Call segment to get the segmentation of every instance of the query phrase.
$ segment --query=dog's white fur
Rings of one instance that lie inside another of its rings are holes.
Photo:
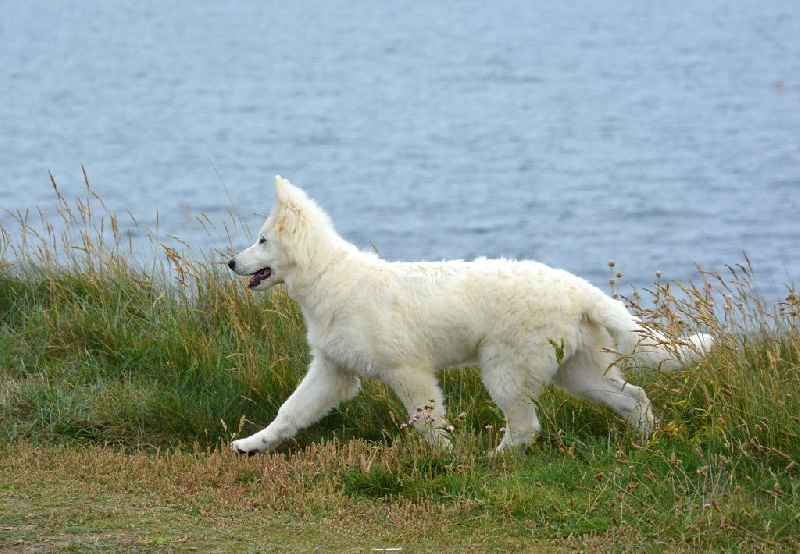
[[[487,391],[507,419],[506,432],[497,450],[528,447],[541,431],[534,404],[544,385],[552,382],[569,393],[606,404],[644,434],[652,433],[655,418],[644,390],[625,381],[618,366],[615,351],[662,370],[675,370],[711,349],[711,337],[702,333],[674,343],[644,327],[622,305],[583,279],[537,262],[483,259],[434,263],[390,263],[361,251],[337,235],[328,216],[304,192],[277,176],[275,188],[277,203],[261,229],[256,243],[234,257],[228,264],[237,274],[253,276],[248,286],[258,292],[283,283],[304,314],[313,358],[307,373],[270,425],[252,436],[231,443],[236,452],[265,452],[319,419],[339,403],[353,397],[360,389],[360,377],[376,377],[389,385],[402,400],[411,417],[422,406],[430,406],[432,420],[415,422],[418,429],[429,432],[434,444],[446,443],[443,394],[437,381],[437,370],[454,365],[479,364]]]

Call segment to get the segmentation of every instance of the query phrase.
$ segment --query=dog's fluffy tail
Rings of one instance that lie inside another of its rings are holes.
[[[713,339],[710,335],[703,333],[691,335],[676,342],[656,330],[642,325],[639,319],[631,315],[621,302],[614,300],[598,290],[592,301],[584,313],[589,319],[607,330],[616,342],[620,353],[630,357],[648,366],[667,372],[676,370],[701,358],[711,350]]]

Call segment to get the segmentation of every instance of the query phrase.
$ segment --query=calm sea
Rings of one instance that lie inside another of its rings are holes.
[[[137,234],[156,228],[166,245],[174,234],[197,251],[244,247],[252,239],[242,230],[205,229],[196,219],[202,214],[219,223],[233,210],[256,230],[272,203],[272,178],[279,173],[306,189],[331,214],[341,235],[367,249],[371,240],[386,259],[410,260],[502,256],[537,259],[578,273],[607,290],[609,259],[637,286],[652,282],[655,271],[680,280],[696,278],[694,263],[719,271],[742,260],[745,250],[754,262],[759,288],[770,298],[780,298],[783,283],[800,279],[800,5],[794,0],[671,2],[587,1],[562,2],[498,1],[379,2],[362,0],[201,2],[28,0],[4,3],[0,27],[0,202],[6,227],[16,229],[10,213],[51,214],[55,200],[48,175],[51,170],[65,197],[84,197],[82,163],[98,195]]]

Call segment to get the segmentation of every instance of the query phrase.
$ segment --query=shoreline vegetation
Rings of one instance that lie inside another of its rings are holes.
[[[401,548],[405,551],[691,551],[698,550],[793,551],[800,547],[800,330],[800,297],[789,284],[784,299],[770,306],[752,290],[750,261],[731,265],[724,275],[698,269],[699,285],[658,279],[650,288],[622,293],[619,272],[610,264],[611,289],[648,323],[668,333],[710,332],[718,340],[710,356],[676,374],[630,367],[627,377],[647,388],[661,426],[649,441],[635,435],[610,411],[548,388],[539,401],[543,435],[527,453],[493,457],[485,454],[498,443],[503,422],[473,369],[447,370],[442,376],[449,417],[454,424],[452,453],[434,451],[402,425],[407,418],[401,403],[383,384],[368,382],[360,394],[274,453],[250,458],[230,454],[227,443],[268,423],[304,373],[309,359],[302,316],[284,291],[253,295],[224,266],[230,248],[196,259],[148,234],[157,257],[146,269],[130,261],[133,246],[86,178],[86,198],[66,201],[53,178],[59,226],[42,219],[35,228],[19,214],[0,230],[0,508],[0,552],[97,550],[360,551]],[[233,217],[219,226],[238,237],[247,226]]]

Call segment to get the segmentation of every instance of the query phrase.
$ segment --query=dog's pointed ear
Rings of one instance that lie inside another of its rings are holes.
[[[312,227],[319,229],[334,229],[326,213],[301,189],[294,186],[286,179],[276,175],[275,180],[275,192],[277,203],[274,210],[276,228],[282,234],[293,234],[305,229]]]
[[[283,178],[279,175],[275,175],[275,195],[278,202],[282,204],[285,204],[289,198],[290,190],[292,187],[289,181]]]
[[[305,192],[291,184],[290,181],[279,176],[276,176],[275,181],[275,189],[276,199],[279,205],[287,206],[288,205],[307,205],[310,201]]]

